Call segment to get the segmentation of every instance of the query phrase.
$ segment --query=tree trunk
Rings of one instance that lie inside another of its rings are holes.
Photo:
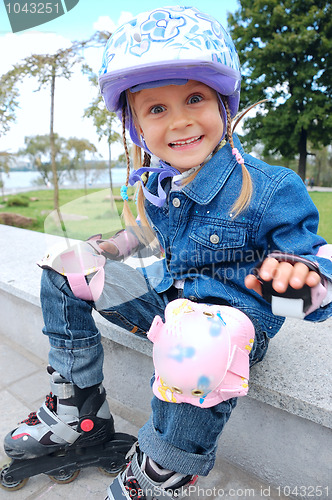
[[[51,89],[51,105],[50,128],[50,137],[51,159],[51,165],[53,178],[54,194],[54,209],[59,211],[59,192],[57,175],[56,160],[55,140],[54,129],[54,103],[55,89],[56,69],[55,62],[52,70]]]
[[[2,194],[2,195],[3,200],[5,196],[4,191],[4,184],[2,172],[0,170],[0,186]]]
[[[111,152],[111,143],[110,138],[108,143],[109,149],[109,154],[108,163],[109,171],[110,189],[112,193],[113,191],[113,184],[112,179],[111,162],[112,157]]]
[[[315,184],[316,186],[320,186],[320,178],[321,174],[322,160],[319,155],[316,155],[316,165],[317,169],[316,174],[316,180]]]
[[[85,160],[85,158],[83,158],[83,163],[84,179],[84,191],[86,197],[87,195],[87,176],[88,174],[86,165]]]
[[[299,147],[299,154],[298,173],[300,177],[301,177],[303,181],[305,181],[306,175],[306,164],[308,152],[307,154],[307,132],[306,130],[302,128],[298,147]]]

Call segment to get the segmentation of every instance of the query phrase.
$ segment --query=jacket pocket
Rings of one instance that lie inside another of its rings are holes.
[[[245,228],[241,226],[222,224],[212,224],[194,223],[189,237],[195,244],[198,263],[200,265],[222,262],[242,260],[243,257],[240,250],[244,248],[246,241],[246,232]]]

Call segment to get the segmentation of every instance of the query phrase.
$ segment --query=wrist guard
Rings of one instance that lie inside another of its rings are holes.
[[[280,262],[287,262],[293,265],[298,262],[305,264],[310,270],[316,272],[321,277],[321,282],[313,288],[305,285],[300,289],[295,289],[289,286],[285,292],[281,293],[274,290],[272,284],[272,280],[266,281],[260,277],[259,272],[261,265],[256,268],[253,273],[260,283],[262,287],[262,294],[264,299],[271,304],[272,313],[278,316],[293,317],[302,319],[309,314],[319,308],[327,294],[326,281],[320,271],[318,264],[299,256],[277,251],[269,254],[267,258],[273,258]]]

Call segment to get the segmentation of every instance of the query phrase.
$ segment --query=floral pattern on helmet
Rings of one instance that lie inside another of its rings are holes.
[[[150,14],[148,20],[144,22],[141,26],[141,31],[142,35],[147,34],[151,40],[156,41],[167,41],[177,36],[180,32],[179,28],[186,24],[185,19],[181,16],[176,18],[171,16],[170,13],[164,10],[156,10]]]
[[[106,43],[99,78],[100,89],[108,110],[117,113],[121,120],[123,106],[126,102],[125,91],[134,86],[144,83],[162,79],[177,79],[198,80],[207,85],[223,96],[227,96],[231,117],[236,116],[239,105],[241,81],[240,62],[233,41],[219,22],[211,16],[207,15],[192,7],[164,7],[141,13],[117,29]],[[137,133],[128,108],[125,123],[134,143],[143,148],[145,147]]]
[[[238,56],[231,37],[219,22],[211,16],[202,13],[195,8],[176,7],[157,9],[153,11],[141,14],[134,19],[126,23],[115,31],[107,43],[100,71],[100,76],[122,65],[124,56],[139,58],[144,57],[144,63],[147,63],[160,60],[161,49],[165,58],[174,59],[180,59],[194,48],[198,56],[201,54],[204,60],[209,60],[213,62],[223,64],[237,71],[240,69]],[[125,60],[130,66],[134,62]],[[158,42],[157,48],[154,43]]]

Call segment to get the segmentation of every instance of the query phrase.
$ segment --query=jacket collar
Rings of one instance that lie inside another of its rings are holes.
[[[203,167],[189,184],[183,188],[183,192],[190,198],[197,203],[203,205],[210,203],[224,185],[231,173],[236,167],[241,168],[232,154],[232,149],[228,141],[225,146],[220,149]],[[233,138],[235,147],[243,154],[245,154],[238,138],[234,133]]]

